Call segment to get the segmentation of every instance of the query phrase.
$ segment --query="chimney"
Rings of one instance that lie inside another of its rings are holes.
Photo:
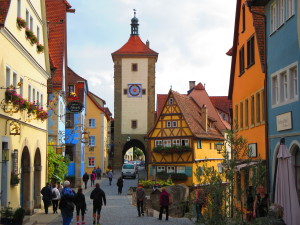
[[[195,86],[195,81],[189,81],[189,90],[192,90]]]
[[[206,105],[202,105],[204,106],[201,108],[201,118],[202,116],[201,120],[201,124],[205,131],[206,133],[208,129],[208,111]]]
[[[150,43],[148,39],[146,42],[146,46],[149,47],[150,47]]]

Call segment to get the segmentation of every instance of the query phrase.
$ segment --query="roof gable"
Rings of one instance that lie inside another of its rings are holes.
[[[11,1],[12,0],[0,0],[0,27],[4,26],[5,21],[7,16]]]

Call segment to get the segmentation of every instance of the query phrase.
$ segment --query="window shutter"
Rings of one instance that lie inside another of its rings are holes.
[[[185,174],[189,177],[193,176],[192,175],[192,167],[186,166],[185,169]]]
[[[150,168],[150,176],[153,176],[154,174],[154,169],[152,165],[148,168]]]

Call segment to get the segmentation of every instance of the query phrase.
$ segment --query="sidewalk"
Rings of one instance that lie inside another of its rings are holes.
[[[53,214],[53,211],[51,205],[49,208],[49,213],[47,214],[45,214],[44,209],[35,209],[34,214],[30,216],[25,216],[24,220],[23,225],[47,225],[49,224],[58,217],[62,216],[61,215],[60,210],[58,210],[58,214]],[[94,187],[90,187],[90,182],[87,184],[89,184],[87,190],[83,189],[83,193],[86,194],[86,193],[91,191]],[[100,183],[103,181],[103,177],[101,180],[97,180],[95,181]],[[77,188],[73,188],[74,191],[77,192]]]

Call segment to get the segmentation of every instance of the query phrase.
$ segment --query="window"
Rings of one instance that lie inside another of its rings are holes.
[[[253,36],[248,40],[247,45],[247,67],[248,67],[252,66],[255,62],[254,49],[254,36]]]
[[[20,95],[23,96],[23,78],[20,78],[20,82],[22,85],[20,87]]]
[[[94,119],[89,119],[88,122],[88,126],[91,128],[95,128],[96,124],[96,120]]]
[[[127,89],[123,89],[123,94],[126,95],[127,95],[128,92]]]
[[[245,15],[245,3],[242,7],[242,34],[245,30],[245,20],[246,22]]]
[[[167,173],[175,173],[175,166],[167,166]]]
[[[137,120],[132,120],[131,123],[131,127],[132,129],[136,129],[137,127]]]
[[[142,95],[146,95],[146,89],[142,89]]]
[[[261,107],[260,103],[261,105],[260,93],[257,93],[256,96],[256,123],[260,123],[261,121]]]
[[[181,140],[182,146],[189,146],[189,140],[187,139],[183,139]]]
[[[209,143],[209,144],[210,147],[208,148],[212,149],[212,143]]]
[[[243,107],[243,102],[241,102],[240,105],[240,128],[243,128],[244,126],[243,122],[244,122],[243,114],[244,116]]]
[[[29,25],[29,13],[27,9],[26,10],[26,27],[30,26]]]
[[[13,76],[13,84],[14,88],[17,88],[17,75],[14,71]]]
[[[37,101],[36,101],[38,106],[39,104],[40,106],[40,97],[39,99],[40,96],[38,90],[37,92]]]
[[[18,0],[17,5],[17,16],[20,17],[21,17],[21,0]]]
[[[180,146],[180,139],[173,139],[172,141],[172,145],[175,146]]]
[[[286,0],[286,19],[288,19],[292,16],[294,15],[294,0]]]
[[[169,128],[172,126],[172,122],[170,121],[166,121],[166,127]]]
[[[162,144],[162,140],[155,140],[155,147],[160,146],[164,145]]]
[[[245,102],[245,127],[248,127],[249,125],[249,119],[248,114],[249,116],[248,111],[249,110],[248,106],[249,108],[248,104],[249,106],[248,99],[246,99]]]
[[[261,107],[262,117],[262,121],[265,121],[265,94],[264,90],[262,90],[261,95]]]
[[[70,145],[66,145],[65,152],[65,156],[68,157],[71,162],[73,161],[73,154],[74,156],[73,151],[73,146]]]
[[[271,33],[275,32],[277,28],[277,22],[276,24],[277,20],[276,5],[277,4],[273,4],[271,7],[270,25]]]
[[[73,92],[74,94],[74,85],[68,85],[68,95],[71,96],[69,95]]]
[[[197,149],[202,149],[202,140],[197,140]]]
[[[89,143],[88,141],[89,145],[90,146],[95,146],[95,136],[90,135],[89,138]]]
[[[272,101],[273,105],[276,104],[280,103],[279,102],[279,94],[278,81],[278,77],[276,76],[275,75],[272,79]]]
[[[177,121],[172,121],[172,127],[177,127]]]
[[[278,26],[281,26],[284,22],[284,0],[279,0],[278,3]]]
[[[177,166],[176,170],[177,168],[177,173],[180,173],[185,174],[185,166]]]
[[[171,98],[169,100],[169,105],[173,105],[174,104],[174,100],[175,99]]]
[[[240,62],[239,60],[240,66],[240,75],[242,75],[243,74],[245,69],[244,62],[244,46],[242,46],[239,52],[239,56]]]
[[[251,96],[251,110],[250,108],[251,112],[251,125],[254,125],[255,120],[254,115],[255,114],[254,109],[255,104],[254,100],[254,96]]]
[[[282,102],[288,100],[288,87],[287,74],[288,73],[284,72],[280,74],[280,86],[281,84],[280,88],[281,92],[280,90],[280,101]]]
[[[171,140],[163,140],[163,146],[166,147],[171,147]]]
[[[28,85],[28,100],[30,103],[32,99],[31,98],[31,85]]]
[[[11,84],[10,77],[10,68],[8,67],[6,67],[6,87],[9,88]]]
[[[66,113],[66,120],[65,127],[68,128],[74,128],[74,114],[72,113]]]
[[[30,18],[30,30],[33,31],[33,19],[31,15]]]
[[[165,166],[157,166],[157,172],[164,172],[165,170]]]
[[[238,114],[239,113],[238,110],[238,105],[235,105],[235,122],[237,126],[239,125],[239,121]]]
[[[95,167],[95,157],[88,157],[88,167]]]
[[[43,107],[43,94],[41,94],[40,97],[40,106]]]
[[[33,94],[32,99],[35,104],[36,98],[36,92],[34,88],[33,89]]]
[[[295,98],[298,97],[298,80],[297,67],[292,67],[294,68],[291,68],[289,72],[290,74],[290,96],[291,98]]]
[[[36,34],[38,42],[40,41],[40,29],[37,25],[37,36]]]
[[[131,69],[132,67],[132,71],[138,71],[138,64],[137,63],[133,63]]]

